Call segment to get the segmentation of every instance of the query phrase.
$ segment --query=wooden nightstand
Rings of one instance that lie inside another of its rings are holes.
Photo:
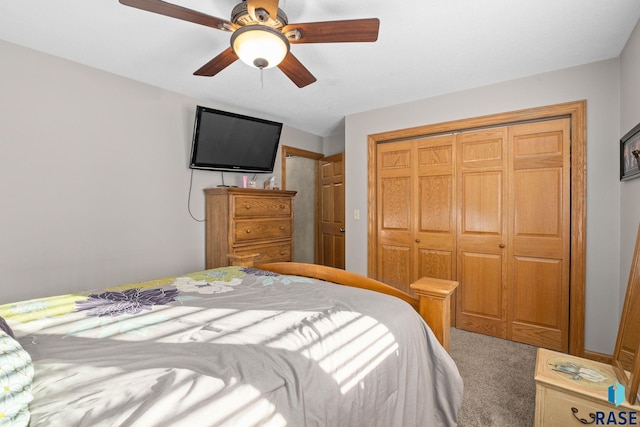
[[[559,427],[576,426],[587,424],[600,425],[640,425],[640,406],[630,405],[625,401],[617,407],[608,401],[608,388],[616,383],[616,378],[611,366],[606,364],[544,349],[538,349],[535,375],[536,387],[536,401],[535,426]],[[582,373],[573,374],[574,369],[583,369]],[[594,379],[589,381],[590,376]]]

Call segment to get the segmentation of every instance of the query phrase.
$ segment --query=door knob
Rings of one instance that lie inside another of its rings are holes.
[[[345,228],[342,227],[338,230],[343,233],[345,232]]]

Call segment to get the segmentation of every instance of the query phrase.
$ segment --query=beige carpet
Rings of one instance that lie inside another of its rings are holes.
[[[536,352],[537,348],[526,344],[522,344],[452,328],[451,333],[451,348],[450,353],[457,365],[464,382],[464,393],[462,410],[459,415],[458,425],[462,427],[483,427],[488,426],[503,427],[528,427],[533,426],[535,402],[535,391],[534,372]]]

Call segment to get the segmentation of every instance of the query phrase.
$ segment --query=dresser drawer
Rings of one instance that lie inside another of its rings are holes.
[[[291,219],[277,219],[275,220],[262,220],[240,221],[235,222],[234,227],[234,243],[244,243],[259,240],[266,240],[291,238],[292,234]]]
[[[281,216],[290,217],[292,212],[292,199],[289,197],[274,197],[242,196],[235,196],[233,206],[233,216],[236,218],[261,217],[274,217]]]
[[[264,245],[253,247],[243,247],[242,249],[238,249],[233,252],[237,255],[242,255],[259,254],[254,261],[254,265],[275,262],[283,262],[292,260],[291,243],[289,242],[271,245]]]

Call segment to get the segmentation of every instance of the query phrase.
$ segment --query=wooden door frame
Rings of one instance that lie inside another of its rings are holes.
[[[586,100],[572,102],[464,119],[368,135],[368,276],[374,278],[378,278],[377,251],[378,232],[377,227],[377,144],[418,137],[423,137],[489,127],[502,126],[523,122],[565,117],[571,118],[571,252],[569,326],[569,353],[581,357],[585,355],[584,338],[586,280]]]
[[[314,217],[314,229],[316,238],[316,242],[314,250],[314,262],[317,263],[318,261],[320,246],[319,238],[320,230],[320,211],[319,211],[321,203],[320,186],[320,174],[318,162],[320,159],[325,158],[323,154],[310,151],[289,146],[283,145],[281,147],[281,185],[283,190],[287,190],[286,183],[286,159],[288,155],[306,158],[314,160],[314,170],[315,192],[314,208],[315,212]]]

